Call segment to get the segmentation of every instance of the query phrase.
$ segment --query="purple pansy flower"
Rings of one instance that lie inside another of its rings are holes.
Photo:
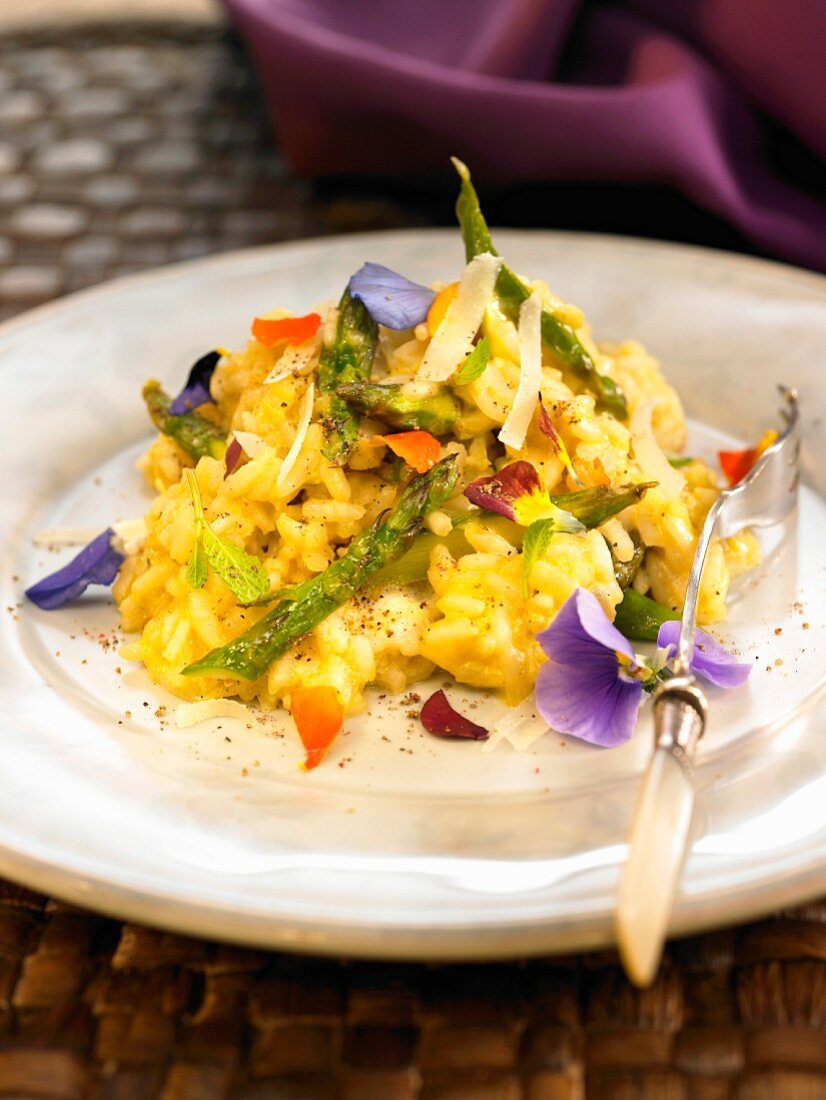
[[[610,623],[593,593],[578,587],[565,603],[549,627],[537,635],[537,640],[550,660],[539,670],[536,685],[536,703],[540,714],[553,729],[603,747],[612,747],[630,739],[634,729],[643,691],[642,683],[632,675],[638,668],[630,642]]]
[[[750,664],[738,662],[717,642],[708,634],[698,629],[695,633],[694,645],[689,664],[692,671],[715,685],[725,688],[737,687],[744,683],[751,671]],[[658,632],[657,646],[666,650],[666,659],[672,657],[676,652],[681,623],[677,619],[662,624]]]
[[[436,295],[434,291],[403,276],[380,264],[367,261],[351,278],[348,285],[352,297],[362,302],[373,320],[387,328],[398,330],[412,328],[426,320],[428,311]]]
[[[201,405],[208,403],[215,403],[209,391],[209,385],[216,366],[221,357],[219,351],[213,350],[204,355],[195,362],[190,370],[185,385],[179,394],[174,398],[169,407],[169,411],[174,415],[182,415]]]
[[[565,603],[549,627],[536,637],[549,660],[539,671],[536,684],[536,701],[539,712],[552,729],[603,747],[611,747],[627,741],[633,733],[645,685],[652,686],[662,675],[634,653],[630,643],[610,622],[596,597],[585,589],[577,588]],[[749,675],[750,666],[737,661],[704,631],[697,631],[689,666],[693,673],[723,688],[740,686]],[[666,651],[666,660],[675,652],[680,623],[676,620],[663,623],[658,634],[657,645]]]
[[[41,609],[53,610],[79,597],[90,584],[111,585],[125,556],[113,547],[114,530],[108,528],[86,546],[65,566],[41,580],[26,590],[25,595]]]

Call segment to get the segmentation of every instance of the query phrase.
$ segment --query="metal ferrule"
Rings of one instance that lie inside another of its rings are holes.
[[[670,752],[689,774],[697,744],[703,734],[706,722],[707,702],[704,694],[692,677],[677,676],[658,687],[653,697],[655,746]]]

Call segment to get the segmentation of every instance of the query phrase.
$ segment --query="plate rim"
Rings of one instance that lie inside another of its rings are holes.
[[[355,928],[341,917],[323,920],[233,910],[227,900],[188,899],[154,888],[93,874],[80,863],[56,862],[0,842],[0,875],[61,899],[123,919],[169,928],[181,933],[261,947],[334,955],[347,954],[368,958],[496,959],[602,948],[613,943],[612,921],[592,915],[541,925],[533,916],[522,924],[460,925],[422,930],[419,924],[389,927],[383,922],[362,922]],[[273,253],[286,261],[325,246],[356,252],[369,248],[370,242],[421,242],[423,238],[456,241],[456,231],[448,228],[414,228],[312,237],[294,241],[260,245],[182,261],[112,279],[42,304],[0,323],[0,351],[6,338],[45,321],[77,305],[147,285],[157,285],[198,272],[226,267],[250,274]],[[708,899],[683,899],[670,927],[670,935],[686,935],[758,917],[784,906],[804,902],[826,892],[826,863],[817,864],[774,876],[770,898],[765,891],[756,898],[752,887],[715,898],[714,912],[708,910]],[[761,272],[826,297],[826,275],[777,261],[699,245],[622,235],[541,229],[504,229],[498,230],[502,239],[542,240],[675,254]]]

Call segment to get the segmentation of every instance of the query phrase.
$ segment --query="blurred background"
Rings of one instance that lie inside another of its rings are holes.
[[[642,235],[729,248],[826,270],[826,111],[822,46],[826,38],[826,8],[817,0],[750,0],[626,0],[608,4],[571,0],[231,0],[224,7],[210,0],[8,0],[0,6],[0,317],[114,276],[218,251],[329,233],[452,224],[456,184],[447,160],[452,152],[469,161],[491,223]]]

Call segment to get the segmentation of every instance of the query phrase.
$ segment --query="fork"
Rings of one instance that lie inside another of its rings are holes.
[[[712,536],[728,538],[747,526],[764,527],[782,522],[795,508],[799,478],[800,429],[797,391],[779,386],[784,402],[780,411],[785,427],[774,443],[766,449],[743,480],[720,494],[706,516],[690,569],[672,678],[660,685],[653,696],[654,750],[638,794],[627,858],[620,875],[615,921],[620,956],[629,978],[639,986],[649,986],[658,968],[673,900],[687,848],[694,802],[693,759],[707,723],[708,702],[689,667],[695,633],[697,605],[704,564]]]

